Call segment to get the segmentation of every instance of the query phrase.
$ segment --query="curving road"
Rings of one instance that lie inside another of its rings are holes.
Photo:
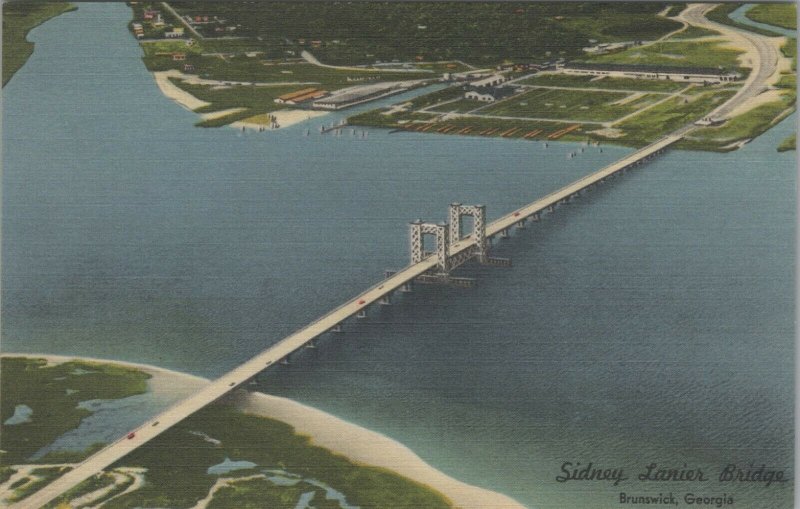
[[[777,70],[778,62],[780,57],[777,50],[768,37],[751,32],[708,20],[704,15],[710,10],[720,4],[691,4],[679,15],[678,19],[699,27],[715,30],[728,37],[735,42],[753,48],[755,58],[752,58],[752,70],[741,88],[733,97],[713,111],[707,116],[715,119],[726,119],[734,109],[762,92],[768,87],[767,81]]]
[[[208,385],[196,393],[143,424],[129,435],[120,438],[79,464],[72,470],[24,500],[11,507],[15,509],[38,509],[84,480],[100,472],[143,444],[151,440],[182,420],[246,383],[263,370],[284,358],[384,296],[436,266],[436,256],[432,255],[418,263],[409,266],[373,286],[317,320],[268,348],[248,361]],[[717,118],[722,118],[740,104],[761,92],[766,86],[766,80],[776,71],[778,59],[777,50],[768,42],[768,38],[709,21],[703,16],[714,4],[692,4],[680,15],[688,23],[722,32],[737,40],[744,41],[756,49],[757,57],[753,63],[753,70],[738,93],[711,114]],[[581,190],[657,153],[679,140],[696,126],[690,124],[600,170],[502,217],[487,226],[487,237],[493,236],[527,218],[576,194]],[[476,243],[470,236],[450,246],[450,257],[471,248]]]

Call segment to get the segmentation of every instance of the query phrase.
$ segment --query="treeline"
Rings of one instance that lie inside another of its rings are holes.
[[[321,59],[333,64],[352,64],[399,60],[442,60],[457,59],[480,65],[500,63],[504,60],[523,61],[541,61],[560,56],[574,56],[593,39],[601,42],[653,39],[679,27],[678,23],[655,15],[671,4],[643,2],[528,3],[394,2],[173,2],[174,6],[185,14],[217,15],[241,26],[236,33],[273,41],[278,37],[296,44],[299,49],[308,48]]]

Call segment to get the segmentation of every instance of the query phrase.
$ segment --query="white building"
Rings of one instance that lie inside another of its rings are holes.
[[[563,74],[578,75],[604,76],[616,78],[625,78],[659,80],[667,80],[684,82],[714,83],[735,81],[741,76],[737,73],[714,68],[649,65],[614,64],[580,63],[569,63],[556,66]]]

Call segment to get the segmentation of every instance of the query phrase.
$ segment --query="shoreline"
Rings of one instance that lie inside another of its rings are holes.
[[[260,393],[238,391],[227,397],[238,411],[277,420],[293,427],[296,433],[310,437],[312,443],[341,455],[358,464],[383,468],[430,488],[442,494],[460,509],[527,509],[524,505],[503,494],[458,481],[428,464],[409,448],[391,438],[317,409],[283,397]],[[0,354],[0,358],[24,358],[43,359],[50,363],[77,361],[104,363],[137,369],[152,375],[147,385],[155,393],[188,394],[211,381],[198,376],[145,364],[90,357],[9,352]]]

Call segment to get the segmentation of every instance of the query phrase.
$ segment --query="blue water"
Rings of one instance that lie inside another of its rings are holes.
[[[777,34],[792,38],[797,38],[797,31],[787,29],[773,25],[762,23],[752,20],[746,16],[747,12],[757,4],[745,4],[740,7],[729,14],[729,17],[735,21],[751,26],[768,30]]]
[[[226,457],[224,461],[215,465],[210,466],[207,470],[207,473],[211,475],[223,475],[237,470],[248,469],[256,467],[256,464],[248,461],[239,460],[237,461],[233,461]]]
[[[3,425],[18,425],[26,423],[31,422],[31,417],[33,414],[33,410],[28,406],[24,404],[15,405],[14,414],[3,422]]]
[[[791,508],[791,483],[763,487],[721,485],[556,483],[563,461],[626,467],[632,477],[647,463],[698,465],[713,476],[722,463],[750,462],[788,469],[792,464],[795,152],[776,153],[778,143],[794,131],[794,115],[742,149],[728,154],[674,151],[568,205],[497,246],[496,254],[514,258],[512,269],[467,267],[461,273],[478,279],[475,289],[422,287],[381,309],[283,367],[260,376],[263,390],[297,399],[396,438],[452,477],[503,492],[534,508],[617,507],[618,492],[734,492],[737,507]],[[340,119],[338,114],[304,125],[266,133],[194,128],[197,117],[162,96],[141,63],[140,50],[126,30],[130,10],[122,4],[87,4],[32,31],[35,54],[4,89],[2,349],[117,358],[215,377],[378,280],[385,269],[407,264],[407,220],[444,220],[448,202],[486,203],[490,217],[498,216],[631,152],[609,145],[566,160],[574,145],[420,134],[371,130],[368,139],[317,135],[317,125]]]

